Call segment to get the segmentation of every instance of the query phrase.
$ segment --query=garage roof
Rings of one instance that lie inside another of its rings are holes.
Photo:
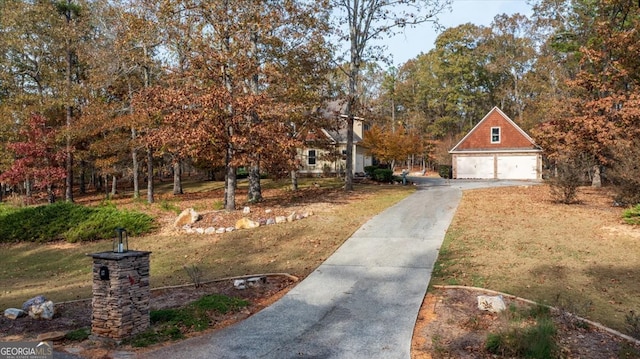
[[[487,115],[452,148],[449,153],[507,152],[542,152],[541,148],[535,144],[534,140],[504,113],[498,107],[494,107]],[[501,142],[495,143],[491,141],[491,128],[500,127]]]

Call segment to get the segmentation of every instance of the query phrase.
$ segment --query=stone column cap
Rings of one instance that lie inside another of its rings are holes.
[[[148,251],[144,251],[128,250],[128,251],[120,253],[115,252],[111,251],[107,251],[94,253],[89,253],[86,255],[95,259],[118,260],[131,257],[140,257],[147,256],[153,252]]]

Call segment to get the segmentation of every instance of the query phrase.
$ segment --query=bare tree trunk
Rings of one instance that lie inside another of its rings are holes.
[[[260,171],[260,155],[256,153],[252,157],[251,163],[249,169],[249,179],[248,200],[251,204],[262,200]],[[258,35],[257,25],[255,25],[250,34],[251,44],[251,51],[253,52],[254,58],[253,58],[256,74],[255,72],[251,78],[250,87],[251,93],[257,96],[260,92],[259,87],[259,77],[257,72],[259,67],[258,50],[259,33]],[[252,126],[259,126],[260,120],[258,114],[254,111],[252,114]]]
[[[291,173],[292,191],[297,191],[298,189],[298,178],[297,174],[298,174],[297,170],[292,170]]]
[[[252,165],[249,169],[249,179],[248,200],[251,203],[253,203],[262,201],[260,171],[259,160],[256,164]]]
[[[66,127],[68,132],[66,136],[66,150],[65,167],[66,171],[65,190],[65,200],[69,202],[73,202],[73,152],[71,136],[69,133],[71,128],[73,111],[69,98],[67,98],[65,107]],[[71,47],[71,39],[67,37],[65,46],[66,54],[66,72],[65,77],[67,96],[71,96],[72,84],[73,54]],[[72,17],[70,5],[71,1],[67,0],[67,4],[68,8],[65,14],[67,26],[70,27]]]
[[[104,182],[104,186],[103,187],[105,192],[105,196],[107,199],[110,198],[109,192],[109,188],[108,175],[104,175],[102,178],[102,182]]]
[[[600,188],[602,186],[601,177],[601,172],[600,167],[599,165],[595,165],[594,167],[593,165],[593,170],[592,187]]]
[[[140,197],[139,180],[139,171],[138,152],[135,146],[132,150],[132,158],[133,186],[133,198],[137,198],[136,199]],[[136,130],[132,129],[132,136],[135,136],[135,131]]]
[[[113,196],[115,196],[117,193],[117,179],[116,175],[113,175],[112,178],[112,186],[110,195]]]
[[[150,204],[154,202],[154,195],[153,172],[153,152],[152,148],[148,148],[147,155],[147,202],[150,203]]]
[[[235,210],[235,196],[237,181],[236,166],[231,164],[235,156],[235,149],[232,140],[235,132],[233,123],[234,111],[233,105],[230,103],[227,107],[227,120],[225,124],[226,135],[229,140],[226,147],[225,162],[226,169],[225,180],[225,192],[224,209],[231,211]],[[228,92],[230,97],[233,98],[232,76],[229,64],[223,64],[221,70],[225,88]],[[224,34],[221,39],[221,47],[226,54],[231,54],[231,36],[228,29],[224,29]],[[229,7],[229,0],[225,0],[223,5],[227,10]]]
[[[48,184],[47,187],[47,195],[48,203],[50,204],[55,203],[55,195],[54,188],[52,184]]]
[[[353,141],[354,133],[353,129],[354,121],[353,115],[349,114],[347,122],[347,144],[346,155],[345,178],[345,187],[344,187],[346,191],[353,191]]]
[[[86,194],[86,161],[82,160],[80,162],[80,174],[79,193],[82,194]]]
[[[183,190],[182,186],[181,177],[182,173],[181,162],[179,159],[176,159],[173,164],[173,194],[176,195],[183,194]]]
[[[25,192],[25,196],[28,198],[30,198],[32,195],[31,181],[28,179],[24,182]]]
[[[225,188],[225,209],[231,211],[235,210],[235,190],[237,182],[236,168],[227,163],[226,170],[225,181],[226,185]]]

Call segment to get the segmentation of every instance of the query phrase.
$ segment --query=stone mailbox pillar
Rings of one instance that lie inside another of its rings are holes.
[[[92,334],[98,337],[108,338],[119,341],[146,330],[150,325],[150,297],[149,274],[150,267],[149,262],[150,252],[138,251],[129,251],[118,253],[110,252],[87,254],[93,258],[93,288],[92,311]]]

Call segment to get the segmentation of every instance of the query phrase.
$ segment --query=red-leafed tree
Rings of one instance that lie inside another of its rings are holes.
[[[34,113],[29,119],[20,132],[21,141],[11,143],[6,147],[15,154],[15,160],[10,168],[0,176],[0,180],[13,184],[26,183],[28,187],[33,184],[33,188],[46,190],[49,203],[54,203],[55,197],[56,185],[64,183],[66,173],[64,162],[66,153],[59,148],[56,143],[56,131],[47,125],[46,117]]]
[[[640,50],[640,35],[637,30],[640,26],[640,10],[637,5],[625,0],[604,1],[593,11],[597,16],[593,22],[592,37],[580,50],[580,69],[574,80],[570,82],[570,98],[559,100],[555,107],[560,111],[556,118],[541,125],[535,132],[536,139],[548,153],[549,158],[558,162],[574,163],[576,158],[590,159],[594,182],[599,183],[599,169],[603,166],[609,170],[609,179],[615,183],[622,178],[613,178],[616,168],[636,152],[637,139],[640,135],[640,60],[637,55]],[[640,200],[640,191],[635,189],[636,194],[624,193],[619,194],[635,201]],[[623,186],[627,191],[636,186]],[[640,175],[640,169],[636,169],[636,173]],[[580,170],[585,172],[587,167]]]

